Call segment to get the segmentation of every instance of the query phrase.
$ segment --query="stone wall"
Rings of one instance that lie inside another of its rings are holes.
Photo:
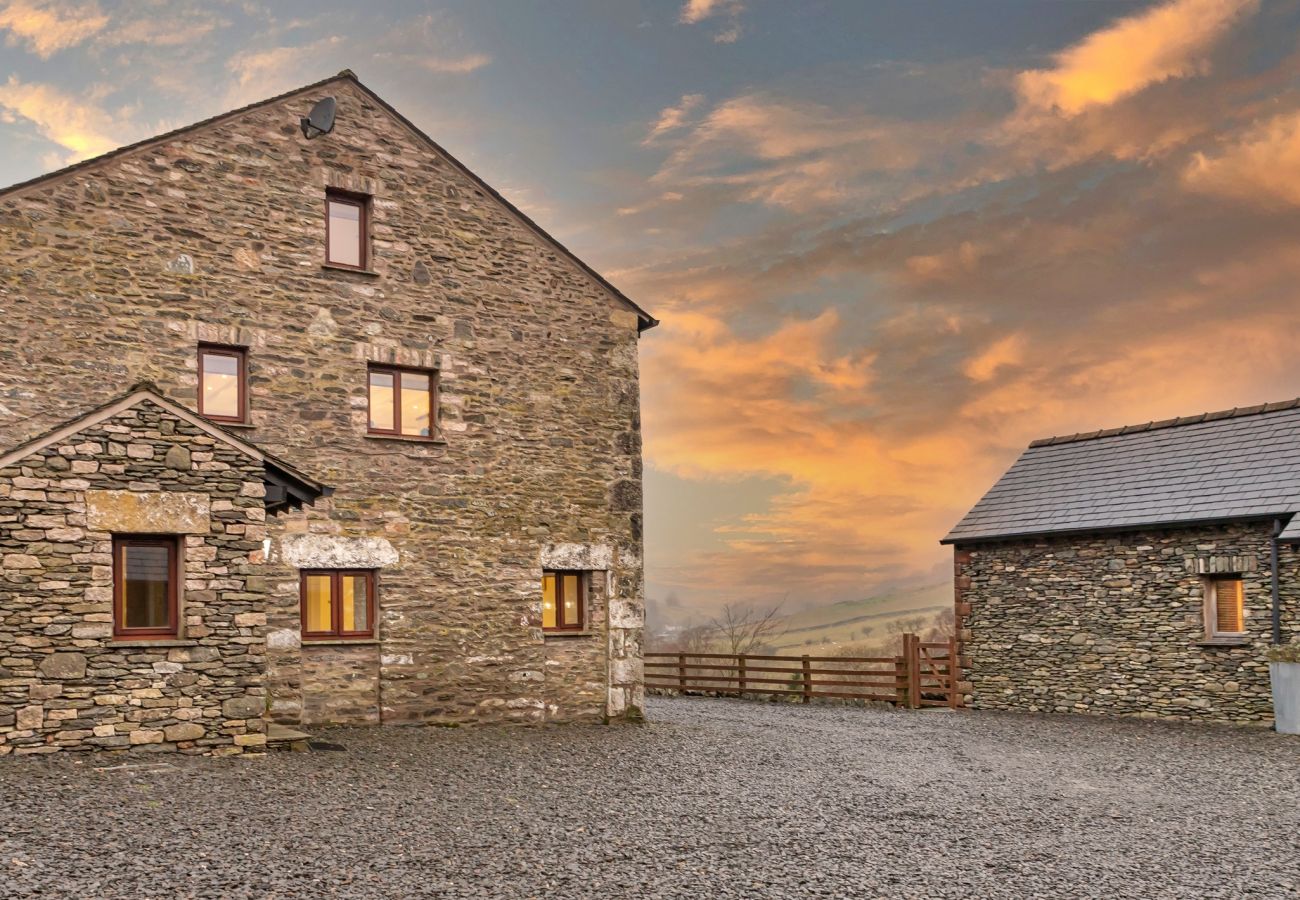
[[[268,565],[272,711],[283,722],[302,722],[305,701],[335,677],[307,660],[298,640],[298,573],[279,545],[289,536],[384,542],[391,550],[379,566],[379,652],[365,656],[377,697],[354,721],[562,721],[638,711],[642,607],[638,316],[346,78],[0,199],[0,325],[21,339],[0,343],[0,447],[13,445],[144,379],[174,399],[194,406],[199,341],[248,347],[252,441],[337,488],[331,500],[271,523]],[[538,628],[542,546],[560,543],[610,547],[608,614],[594,639],[557,645]],[[442,390],[435,440],[398,440],[366,436],[367,362],[437,367]],[[373,193],[373,272],[323,268],[323,193],[330,185]],[[297,119],[326,94],[339,98],[334,133],[306,142]]]
[[[261,464],[147,401],[0,469],[0,755],[95,749],[234,753],[263,746],[265,587],[257,573],[265,524]],[[183,533],[183,579],[178,640],[124,641],[113,638],[112,533]]]
[[[1151,716],[1201,720],[1272,721],[1271,694],[1264,652],[1271,641],[1270,523],[1258,523],[980,544],[956,547],[957,596],[970,692],[967,701],[974,708]],[[1240,572],[1243,577],[1247,641],[1238,647],[1206,644],[1203,572]],[[1293,548],[1283,546],[1280,557],[1285,640],[1300,637],[1300,559]]]

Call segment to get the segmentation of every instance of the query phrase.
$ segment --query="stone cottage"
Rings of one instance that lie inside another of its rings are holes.
[[[1035,441],[942,541],[954,547],[957,609],[967,666],[968,702],[972,707],[1255,722],[1273,719],[1266,648],[1300,636],[1300,400]]]
[[[227,753],[264,744],[264,725],[610,721],[639,716],[642,699],[641,449],[637,350],[640,333],[657,323],[345,70],[341,75],[0,191],[0,403],[0,754],[129,747]],[[303,120],[325,98],[333,98],[334,121]]]

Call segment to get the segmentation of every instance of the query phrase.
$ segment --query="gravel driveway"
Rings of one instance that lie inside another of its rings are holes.
[[[765,704],[725,700],[653,698],[647,727],[592,727],[330,730],[317,736],[346,746],[343,752],[275,753],[261,760],[59,755],[0,759],[0,895],[8,897],[404,897],[1056,897],[1275,897],[1300,895],[1300,740],[1261,731],[1131,721]]]

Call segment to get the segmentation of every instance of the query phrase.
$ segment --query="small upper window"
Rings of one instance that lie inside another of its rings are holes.
[[[371,571],[318,570],[301,572],[301,602],[302,636],[307,639],[356,639],[373,637],[375,608],[375,573]]]
[[[368,204],[366,199],[358,196],[329,192],[326,199],[327,214],[326,231],[326,260],[328,264],[366,270],[368,264]]]
[[[1238,576],[1206,579],[1206,619],[1207,633],[1210,638],[1236,638],[1245,635],[1243,581]]]
[[[368,429],[371,433],[412,437],[433,437],[436,418],[435,396],[437,379],[435,371],[372,366],[368,375],[368,404],[369,410]]]
[[[585,573],[572,571],[545,571],[543,575],[542,626],[545,631],[567,631],[582,630],[585,625]]]
[[[178,632],[178,543],[173,537],[116,537],[113,542],[113,571],[114,593],[113,633],[116,637],[153,639],[175,637]]]
[[[243,348],[209,346],[199,347],[199,413],[216,421],[243,423],[247,421],[247,356]]]

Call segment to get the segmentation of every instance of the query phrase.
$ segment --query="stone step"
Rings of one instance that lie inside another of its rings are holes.
[[[313,736],[287,726],[275,723],[271,723],[266,726],[267,749],[274,750],[304,752],[309,749],[308,743]]]

